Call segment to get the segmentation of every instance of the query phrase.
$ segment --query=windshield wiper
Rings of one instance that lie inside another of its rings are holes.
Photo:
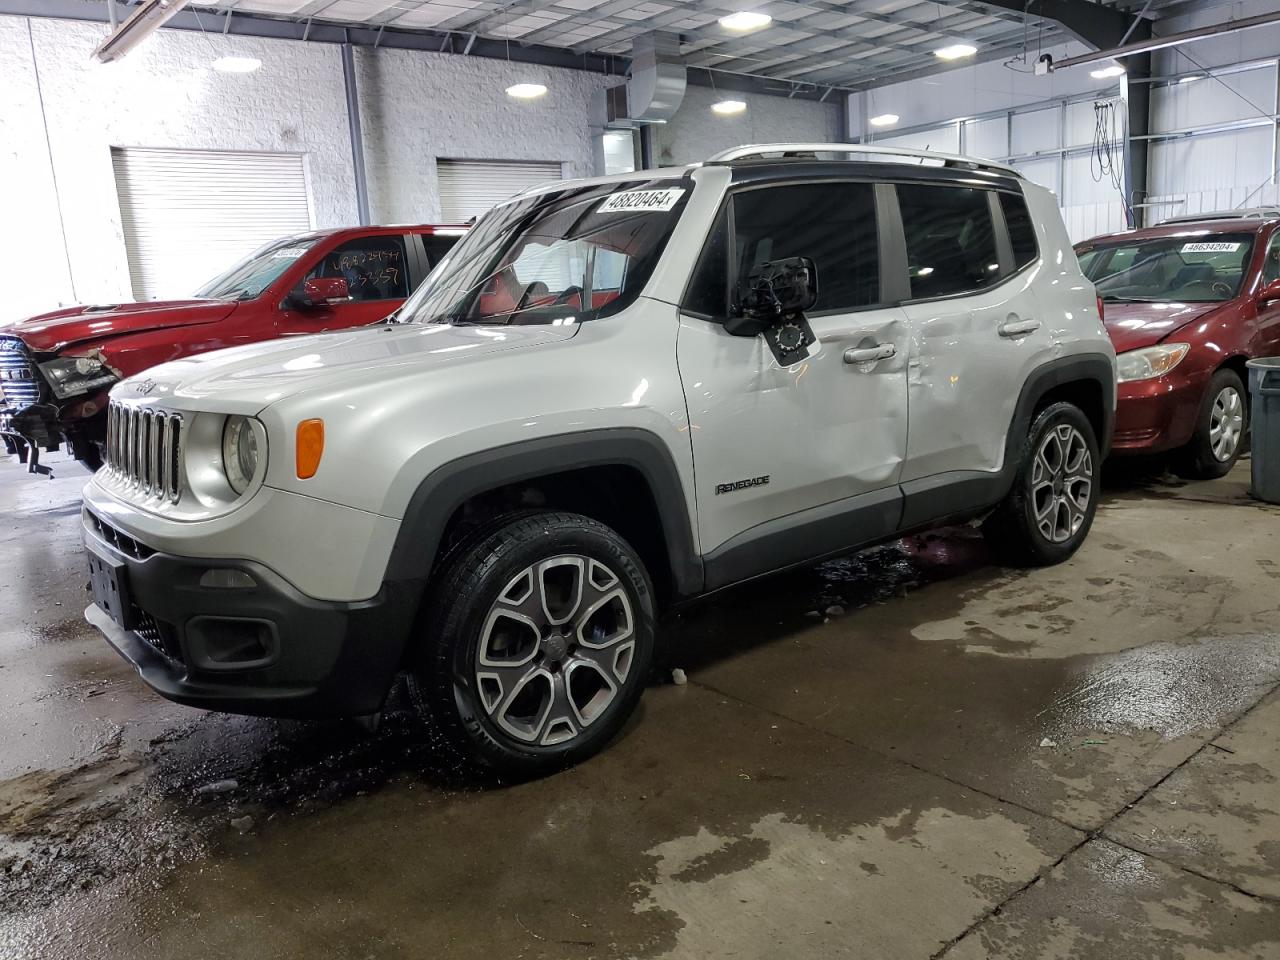
[[[246,288],[236,288],[232,290],[224,293],[210,295],[212,299],[227,301],[239,301],[252,299],[258,295]]]

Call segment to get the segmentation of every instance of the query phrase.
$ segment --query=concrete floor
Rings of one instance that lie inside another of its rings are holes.
[[[1184,486],[1133,469],[1109,485],[1090,540],[1070,564],[1031,572],[995,567],[971,531],[950,530],[756,585],[676,618],[663,631],[668,664],[688,671],[689,684],[652,686],[635,721],[604,755],[558,777],[508,788],[457,781],[402,711],[370,738],[343,724],[304,725],[204,714],[160,701],[81,620],[85,583],[77,536],[79,469],[60,463],[57,480],[35,480],[0,459],[0,795],[0,957],[506,958],[705,957],[766,958],[1280,958],[1280,510],[1247,499],[1247,463],[1224,481]],[[202,789],[232,779],[227,793]]]

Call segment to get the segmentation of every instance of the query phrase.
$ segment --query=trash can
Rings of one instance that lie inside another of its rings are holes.
[[[1251,414],[1251,495],[1268,503],[1280,504],[1280,357],[1252,359],[1247,362],[1249,373],[1249,386],[1252,399]]]

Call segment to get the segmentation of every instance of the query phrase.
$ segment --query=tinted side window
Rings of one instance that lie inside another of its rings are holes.
[[[1035,260],[1038,255],[1038,250],[1035,231],[1026,203],[1023,197],[1007,193],[1000,193],[999,198],[1010,239],[1016,268],[1020,269]]]
[[[346,278],[352,300],[363,301],[406,298],[408,294],[404,239],[399,236],[379,236],[363,238],[345,243],[326,254],[323,260],[308,274],[307,278]]]
[[[1272,237],[1267,249],[1263,266],[1263,283],[1270,283],[1280,279],[1280,229]]]
[[[731,282],[733,290],[748,277],[753,267],[764,262],[798,256],[812,258],[818,273],[818,299],[813,312],[854,309],[879,303],[879,253],[873,185],[865,183],[824,183],[773,187],[744,191],[734,196],[734,268]]]
[[[424,245],[429,268],[434,268],[445,256],[448,252],[458,241],[460,237],[426,235],[422,237]]]
[[[728,228],[727,208],[722,210],[701,255],[683,305],[687,311],[722,320],[727,314],[729,292],[728,287]]]
[[[987,191],[974,188],[901,183],[897,189],[905,235],[912,299],[924,299],[953,295],[988,286],[999,279],[1000,272]]]

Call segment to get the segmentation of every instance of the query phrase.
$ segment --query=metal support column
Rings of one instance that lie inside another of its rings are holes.
[[[354,181],[359,221],[360,225],[370,225],[370,219],[367,184],[353,50],[353,46],[349,42],[341,44],[341,54],[348,121],[353,163]]]
[[[1125,57],[1126,75],[1122,83],[1122,92],[1126,105],[1126,121],[1124,151],[1125,165],[1125,183],[1130,226],[1136,228],[1144,225],[1145,204],[1148,196],[1148,179],[1151,85],[1148,81],[1151,76],[1151,53]]]
[[[643,124],[639,130],[639,145],[641,169],[654,169],[656,165],[654,157],[653,140],[653,127],[649,124]]]

